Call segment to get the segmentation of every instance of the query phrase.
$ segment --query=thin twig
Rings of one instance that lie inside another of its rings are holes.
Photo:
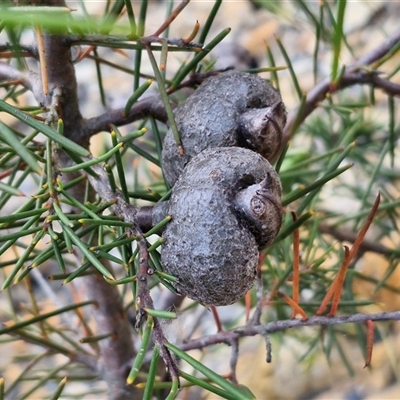
[[[357,253],[360,246],[363,241],[366,234],[378,210],[378,209],[380,202],[380,194],[378,194],[376,198],[372,208],[369,214],[365,223],[361,229],[353,245],[350,250],[349,258],[349,262],[352,260]]]
[[[339,306],[340,299],[341,297],[342,291],[346,276],[350,261],[352,260],[351,252],[347,246],[344,246],[345,250],[344,260],[335,280],[332,284],[335,288],[332,298],[332,303],[331,308],[327,316],[334,316],[336,313]]]
[[[264,338],[266,346],[266,361],[267,363],[271,363],[272,361],[272,348],[269,334],[265,332],[261,334]]]
[[[327,234],[337,239],[342,242],[345,241],[353,243],[356,239],[358,233],[350,231],[347,229],[336,227],[329,226],[326,222],[319,223],[318,230],[322,233]],[[398,250],[392,249],[380,243],[375,242],[367,239],[364,239],[359,248],[363,252],[369,251],[384,255],[389,256],[393,255]]]
[[[300,238],[299,229],[296,229],[293,233],[293,278],[292,289],[293,287],[292,300],[298,305],[299,299],[300,277],[299,278],[300,271],[299,273],[300,268],[299,263],[300,265]],[[298,218],[295,212],[291,212],[292,216],[294,222],[296,222]],[[295,318],[297,310],[293,309],[292,318]]]
[[[379,206],[380,200],[380,195],[379,193],[365,223],[357,236],[351,249],[345,246],[345,256],[339,271],[331,284],[319,308],[316,313],[317,315],[321,315],[325,309],[329,301],[333,298],[330,312],[329,312],[328,316],[332,316],[336,313],[339,303],[340,298],[348,267],[350,263],[357,253],[360,246],[375,216]]]
[[[259,257],[259,261],[257,269],[256,283],[257,287],[257,302],[256,307],[252,316],[248,321],[248,324],[259,325],[261,317],[263,305],[263,298],[264,282],[262,274],[262,270],[261,267],[263,263],[266,255],[261,253]]]
[[[372,355],[374,339],[375,326],[374,322],[369,319],[366,322],[367,328],[367,332],[366,353],[366,359],[364,367],[365,368],[371,364]]]
[[[135,326],[137,329],[146,313],[144,309],[154,309],[154,305],[149,290],[147,280],[147,276],[151,274],[148,261],[149,259],[149,254],[146,240],[138,227],[137,227],[132,230],[136,234],[141,236],[138,241],[139,251],[139,270],[137,275],[138,287],[137,301],[138,307]],[[166,340],[162,326],[157,318],[154,318],[154,325],[153,330],[154,340],[159,349],[159,353],[163,359],[172,380],[179,380],[179,369],[175,361],[170,352],[165,345]]]
[[[238,383],[236,375],[236,369],[239,356],[239,343],[238,338],[236,338],[231,342],[231,346],[232,350],[231,349],[230,367],[231,371],[230,378],[233,383],[236,384]]]
[[[356,66],[369,65],[380,59],[393,49],[392,48],[396,46],[400,40],[400,28],[395,33],[386,39],[378,46],[366,54],[359,58],[352,66]]]
[[[137,330],[146,314],[145,309],[154,309],[154,304],[149,291],[147,279],[148,275],[154,273],[149,266],[149,255],[147,242],[136,220],[137,209],[133,206],[125,201],[123,194],[118,190],[112,190],[109,184],[108,177],[106,171],[97,164],[91,168],[96,172],[97,176],[88,175],[88,179],[93,187],[101,196],[104,201],[113,203],[112,210],[115,214],[126,222],[132,223],[132,227],[129,234],[136,237],[139,250],[139,270],[137,274],[138,292],[136,300],[138,305],[135,326]],[[179,379],[179,370],[174,359],[165,345],[165,338],[162,327],[157,318],[154,318],[154,329],[153,327],[154,341],[159,346],[159,351],[172,378]]]
[[[211,311],[213,316],[216,323],[217,328],[217,332],[219,332],[223,330],[221,320],[220,320],[218,312],[216,307],[215,306],[211,306]]]
[[[382,89],[387,93],[396,96],[400,95],[400,86],[394,83],[379,77],[377,73],[373,71],[365,71],[359,67],[370,65],[384,56],[400,41],[400,29],[374,49],[346,68],[341,78],[333,89],[336,91],[357,84],[369,84]],[[331,78],[327,77],[320,82],[307,94],[301,116],[298,116],[298,108],[291,111],[288,116],[287,123],[285,127],[282,143],[279,153],[280,154],[286,146],[290,138],[291,128],[295,121],[298,125],[306,119],[309,114],[316,109],[318,104],[326,98],[327,94],[332,92]]]
[[[4,62],[0,61],[0,81],[4,80],[5,81],[11,80],[14,81],[20,81],[26,84],[25,79],[25,74],[16,68],[9,64]]]
[[[95,369],[108,385],[110,391],[108,399],[133,399],[135,390],[126,385],[126,372],[134,356],[134,351],[132,337],[132,330],[123,309],[121,297],[118,288],[107,283],[101,274],[95,273],[82,278],[84,285],[84,294],[94,303],[93,310],[93,316],[96,326],[96,335],[103,335],[113,333],[113,335],[98,342],[100,350],[100,356],[97,360]],[[64,120],[64,135],[75,142],[87,148],[89,144],[89,139],[86,133],[79,107],[75,70],[71,58],[70,45],[62,35],[55,35],[43,30],[43,55],[46,59],[49,94],[57,94],[55,89],[59,90],[61,95],[56,98],[45,95],[40,79],[30,83],[31,89],[39,103],[44,107],[51,105],[52,100],[59,116]],[[73,186],[68,193],[78,201],[84,202],[86,198],[85,183]],[[72,162],[65,152],[60,151],[59,156],[60,167],[65,167]],[[65,6],[64,0],[46,0],[47,4]],[[63,176],[64,183],[74,178],[74,174],[66,173]],[[109,269],[110,265],[107,260],[101,260],[105,269]],[[94,193],[92,189],[87,199],[90,199]]]
[[[300,305],[287,295],[285,293],[278,291],[276,294],[284,300],[293,310],[292,314],[292,318],[298,314],[300,314],[301,315],[303,320],[306,320],[308,317],[306,313],[302,307]]]
[[[165,123],[169,120],[163,103],[159,95],[153,95],[140,100],[133,104],[128,115],[124,115],[124,108],[108,111],[105,113],[95,117],[84,120],[84,129],[89,138],[90,137],[102,131],[110,131],[112,125],[119,127],[147,117],[152,117],[157,120]],[[168,89],[167,94],[169,95],[183,88],[192,88],[202,83],[206,79],[225,71],[223,70],[218,70],[216,71],[210,71],[202,73],[195,73],[189,76],[187,80],[183,82],[175,89]],[[174,107],[172,103],[170,107]]]
[[[165,31],[175,19],[185,7],[189,4],[190,0],[183,0],[172,12],[169,16],[159,28],[152,36],[154,36],[158,37],[161,33]]]
[[[136,102],[131,108],[128,115],[124,116],[124,108],[108,111],[105,113],[95,117],[87,119],[84,122],[86,134],[90,137],[102,131],[110,131],[112,125],[118,126],[122,126],[130,123],[150,116],[162,122],[166,122],[168,119],[163,103],[159,95],[155,96],[150,96]]]
[[[200,349],[213,345],[221,343],[229,344],[236,338],[260,335],[269,334],[293,328],[298,328],[312,326],[339,325],[350,323],[355,323],[359,324],[364,323],[368,320],[375,321],[400,321],[400,310],[393,312],[385,312],[373,314],[365,314],[361,313],[350,315],[345,315],[332,317],[324,316],[313,316],[305,320],[293,319],[274,321],[264,325],[248,325],[229,331],[220,332],[213,335],[206,336],[188,341],[180,346],[181,349],[187,351],[187,350]]]

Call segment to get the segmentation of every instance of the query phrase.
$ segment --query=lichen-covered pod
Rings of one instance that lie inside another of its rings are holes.
[[[176,289],[183,294],[204,304],[218,306],[231,304],[241,298],[254,285],[259,256],[259,248],[270,244],[280,229],[282,218],[280,181],[275,171],[266,159],[251,150],[235,147],[223,147],[205,150],[191,160],[176,183],[169,203],[168,214],[172,215],[172,220],[166,227],[163,233],[164,242],[161,252],[161,260],[165,271],[177,277]]]
[[[162,159],[164,175],[172,187],[186,165],[191,159],[206,148],[234,146],[248,148],[270,159],[274,157],[280,148],[282,130],[286,122],[286,111],[280,95],[273,86],[259,76],[240,72],[228,72],[206,79],[200,86],[185,102],[173,111],[185,154],[180,156],[171,128],[167,133],[164,141]]]

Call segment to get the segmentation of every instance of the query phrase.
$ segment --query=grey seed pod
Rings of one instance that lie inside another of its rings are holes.
[[[276,172],[266,159],[250,150],[236,147],[224,147],[205,150],[191,160],[174,186],[167,213],[172,216],[172,220],[166,227],[163,234],[165,240],[161,252],[161,260],[165,271],[177,277],[176,289],[183,294],[204,304],[218,306],[232,304],[243,296],[254,284],[259,255],[259,247],[271,242],[278,232],[282,219],[282,212],[280,204],[281,186]],[[264,205],[258,206],[252,198],[259,198]]]
[[[187,163],[195,156],[205,149],[212,147],[229,147],[233,146],[249,148],[269,159],[275,156],[280,147],[282,130],[286,122],[286,111],[280,95],[268,82],[256,75],[238,72],[228,72],[210,78],[204,81],[194,93],[181,105],[174,110],[175,119],[180,135],[185,154],[181,156],[178,151],[171,129],[167,132],[164,142],[162,160],[165,177],[171,186],[175,183]]]

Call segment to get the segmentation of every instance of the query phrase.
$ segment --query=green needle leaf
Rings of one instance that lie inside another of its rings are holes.
[[[123,145],[123,143],[117,143],[112,149],[105,153],[101,156],[100,157],[91,159],[82,163],[77,164],[69,167],[60,168],[61,173],[62,172],[72,172],[79,171],[86,168],[106,161],[120,149]]]
[[[194,57],[188,64],[181,69],[175,78],[170,88],[172,90],[177,89],[179,85],[186,76],[194,69],[195,69],[200,61],[209,54],[209,52],[229,34],[232,28],[226,28],[220,33],[212,40],[198,53]]]
[[[146,238],[152,235],[157,233],[163,228],[172,220],[172,216],[167,215],[162,221],[161,221],[157,224],[144,235]]]
[[[223,398],[231,400],[237,400],[237,396],[233,396],[224,390],[220,389],[220,388],[210,384],[203,379],[198,378],[188,374],[183,371],[180,371],[180,375],[189,382],[193,384],[203,388],[208,391],[217,395]]]
[[[172,381],[172,383],[170,391],[167,397],[166,396],[166,400],[174,400],[176,397],[178,393],[179,389],[179,381],[177,377],[175,376],[173,376]]]
[[[142,339],[142,343],[136,357],[126,381],[127,384],[129,385],[133,384],[139,373],[141,367],[143,363],[149,343],[150,338],[154,323],[153,319],[150,315],[147,320],[146,327],[145,327]]]
[[[335,171],[325,175],[311,184],[297,191],[295,191],[284,197],[282,201],[282,205],[285,206],[302,197],[314,190],[320,188],[324,184],[347,170],[353,166],[353,164],[349,164],[345,166],[336,170]]]
[[[288,226],[283,228],[280,232],[276,237],[273,243],[277,243],[287,237],[306,222],[309,219],[314,215],[314,211],[309,211],[299,217],[295,222],[293,222]]]
[[[139,86],[137,90],[135,90],[128,100],[124,109],[124,115],[127,116],[134,103],[144,94],[151,85],[153,81],[152,79],[148,79],[147,81],[140,86]]]
[[[50,312],[38,315],[34,317],[14,324],[10,326],[6,326],[0,329],[0,335],[6,334],[12,332],[30,325],[34,323],[39,322],[51,317],[62,314],[67,312],[93,303],[92,301],[86,301],[67,306]],[[1,325],[4,326],[4,324]]]
[[[289,56],[286,50],[279,37],[276,36],[275,39],[282,54],[284,58],[290,73],[293,83],[299,99],[301,100],[303,97],[303,91],[302,91],[292,64]]]
[[[0,121],[0,133],[4,141],[13,148],[18,155],[27,163],[32,170],[39,174],[41,174],[42,169],[40,167],[35,157],[20,141],[13,132],[7,125]]]
[[[161,310],[157,310],[146,308],[145,310],[147,314],[153,317],[159,318],[170,319],[176,319],[177,317],[176,313],[168,311]]]
[[[237,399],[238,391],[236,387],[230,383],[224,378],[217,374],[213,371],[174,345],[168,342],[165,342],[165,346],[171,351],[179,357],[185,361],[198,371],[205,375],[205,376],[225,390],[231,395],[236,396],[235,398]],[[240,396],[240,400],[253,400],[253,397],[248,396],[244,394]]]
[[[339,63],[341,50],[341,46],[343,35],[343,30],[344,16],[346,5],[346,0],[338,0],[338,16],[333,38],[333,55],[332,70],[331,81],[334,83],[338,82],[339,74],[338,75],[339,69]]]
[[[167,92],[166,93],[165,83],[159,69],[153,53],[149,47],[147,47],[148,53],[149,58],[157,81],[159,91],[167,114],[169,123],[173,133],[174,138],[180,152],[182,152],[182,146],[180,136],[175,120],[171,105],[170,104]]]
[[[151,400],[152,398],[152,391],[156,376],[159,357],[159,351],[157,347],[154,347],[153,352],[153,354],[149,369],[148,375],[146,380],[146,384],[143,395],[143,400]]]
[[[101,263],[98,259],[86,246],[70,227],[66,225],[63,225],[63,230],[66,235],[68,235],[72,242],[80,249],[83,254],[97,270],[101,273],[107,278],[115,282],[115,279],[105,266]]]
[[[37,233],[30,244],[27,248],[22,256],[18,260],[13,269],[4,281],[3,286],[2,284],[1,290],[5,290],[9,285],[13,283],[15,277],[20,270],[23,266],[23,265],[27,260],[30,255],[35,248],[39,241],[42,239],[46,232],[43,228]],[[27,268],[21,275],[18,279],[18,281],[22,279],[29,271]]]
[[[46,136],[54,141],[63,147],[75,153],[79,156],[84,157],[90,157],[90,152],[64,136],[61,135],[56,131],[52,129],[48,126],[40,122],[32,117],[28,114],[10,105],[4,101],[0,99],[0,110],[4,111],[31,127],[41,132]]]
[[[59,398],[62,393],[65,386],[67,382],[67,377],[64,377],[60,382],[56,390],[52,396],[51,396],[50,400],[55,400],[59,399]]]
[[[215,18],[222,3],[222,0],[215,0],[214,4],[211,11],[210,12],[204,25],[199,37],[199,43],[204,44],[204,43],[211,28]]]

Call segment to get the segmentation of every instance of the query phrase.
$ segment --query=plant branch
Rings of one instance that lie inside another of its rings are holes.
[[[95,117],[84,120],[85,130],[90,137],[101,131],[110,131],[111,125],[120,126],[148,117],[152,117],[159,121],[166,123],[168,120],[168,117],[160,95],[153,95],[138,101],[132,106],[128,115],[124,115],[124,108],[108,111],[105,113]],[[167,94],[169,95],[183,88],[192,88],[200,84],[206,79],[219,73],[225,70],[218,70],[216,71],[210,71],[202,73],[195,73],[190,75],[187,80],[182,83],[175,89],[168,89]]]
[[[297,108],[291,111],[288,116],[287,123],[284,130],[282,143],[279,154],[283,151],[290,139],[291,132],[294,132],[293,125],[299,126],[317,107],[319,103],[325,99],[328,94],[347,87],[357,84],[368,84],[381,89],[388,94],[400,96],[400,85],[394,83],[379,76],[377,71],[370,71],[362,69],[363,66],[369,66],[384,56],[394,48],[400,41],[400,30],[399,30],[374,49],[346,68],[337,83],[333,87],[330,77],[325,78],[314,87],[306,96],[304,105],[301,111],[301,115],[298,115],[299,109]]]
[[[353,67],[372,64],[386,55],[399,43],[400,39],[400,28],[392,35],[386,39],[378,46],[366,54],[359,58],[353,65]]]
[[[357,237],[357,233],[350,231],[346,229],[342,229],[338,227],[332,227],[324,222],[320,224],[318,229],[321,233],[325,233],[337,239],[342,242],[344,241],[353,243]],[[366,239],[365,238],[360,246],[360,250],[363,252],[370,251],[387,256],[390,256],[398,252],[394,249],[392,249],[378,242],[376,242]]]
[[[112,335],[107,337],[99,342],[100,356],[97,362],[96,368],[100,375],[107,383],[110,391],[109,398],[114,400],[133,399],[139,394],[135,389],[126,385],[126,379],[134,354],[131,327],[123,308],[121,297],[118,288],[107,283],[101,274],[96,272],[81,278],[85,296],[94,302],[93,315],[97,330],[96,335]],[[80,112],[77,91],[77,83],[73,63],[71,58],[70,45],[63,35],[58,35],[43,31],[43,54],[47,67],[47,72],[49,95],[43,94],[43,88],[40,96],[35,94],[36,98],[41,100],[43,106],[50,106],[52,102],[52,95],[57,92],[61,94],[57,102],[57,114],[64,122],[64,135],[88,149],[89,143],[89,138]],[[78,201],[82,202],[86,201],[85,182],[73,187],[69,193]],[[59,157],[60,167],[71,165],[72,161],[64,152],[60,152]],[[64,0],[47,0],[48,5],[55,6],[65,6]],[[63,180],[68,182],[76,176],[70,173],[64,173]],[[111,269],[107,260],[101,260],[105,268]],[[93,197],[93,190],[88,198]]]
[[[360,70],[352,72],[352,71],[347,72],[342,76],[339,87],[343,88],[357,84],[368,84],[380,89],[384,91],[387,95],[400,96],[400,85],[383,78],[378,75],[380,74],[376,71],[369,71],[360,69]]]
[[[3,81],[11,80],[15,80],[23,82],[25,82],[26,77],[25,76],[21,71],[7,63],[0,61],[0,80],[5,80]]]
[[[148,260],[149,258],[149,254],[147,246],[147,242],[139,228],[135,228],[134,232],[140,235],[138,240],[139,252],[139,270],[137,279],[138,283],[138,292],[137,299],[138,309],[136,319],[136,328],[138,329],[142,320],[146,313],[145,309],[154,309],[154,305],[150,293],[148,286],[147,276],[154,273],[149,266]],[[154,323],[153,334],[155,343],[158,345],[160,354],[163,359],[169,373],[172,379],[179,379],[179,369],[175,361],[170,352],[165,345],[166,339],[164,335],[163,330],[158,318],[154,318]]]
[[[14,67],[4,62],[0,61],[0,81],[16,81],[24,87],[32,92],[39,104],[44,104],[44,100],[40,75],[35,72],[29,70],[27,71],[21,71]]]
[[[112,210],[117,216],[132,224],[130,235],[136,236],[139,249],[139,270],[137,274],[138,292],[136,301],[138,305],[135,328],[139,328],[143,318],[146,314],[146,309],[154,309],[154,305],[149,291],[147,277],[155,272],[149,266],[148,260],[149,256],[146,240],[136,218],[137,210],[134,206],[126,202],[121,192],[117,190],[113,191],[110,186],[108,180],[105,170],[98,165],[94,165],[93,170],[97,173],[96,177],[89,175],[87,176],[92,186],[101,196],[104,201],[113,203]],[[165,346],[165,338],[162,327],[157,318],[154,318],[154,326],[153,330],[155,343],[159,346],[159,350],[167,368],[172,377],[177,379],[179,375],[177,366],[169,351]]]
[[[225,331],[219,332],[213,335],[206,336],[188,341],[180,346],[181,349],[186,351],[196,349],[201,349],[213,345],[221,343],[229,344],[241,337],[269,334],[293,328],[298,328],[312,326],[340,325],[350,323],[355,323],[359,324],[364,323],[369,320],[374,321],[400,321],[400,310],[393,312],[385,312],[373,314],[366,314],[360,313],[352,315],[346,315],[330,317],[326,316],[312,316],[306,320],[294,319],[275,321],[269,323],[265,325],[253,325],[236,328],[230,331]]]
[[[131,108],[128,115],[124,116],[124,108],[108,111],[105,113],[95,117],[87,119],[84,122],[85,127],[88,137],[90,137],[102,131],[111,131],[111,125],[122,126],[140,119],[142,119],[150,116],[162,122],[166,122],[168,119],[161,98],[157,95],[146,97],[146,98],[135,103]]]
[[[37,48],[32,46],[26,45],[19,43],[18,48],[16,48],[12,45],[8,43],[4,44],[0,44],[0,58],[14,58],[19,56],[22,57],[31,57],[36,58],[38,57]]]

